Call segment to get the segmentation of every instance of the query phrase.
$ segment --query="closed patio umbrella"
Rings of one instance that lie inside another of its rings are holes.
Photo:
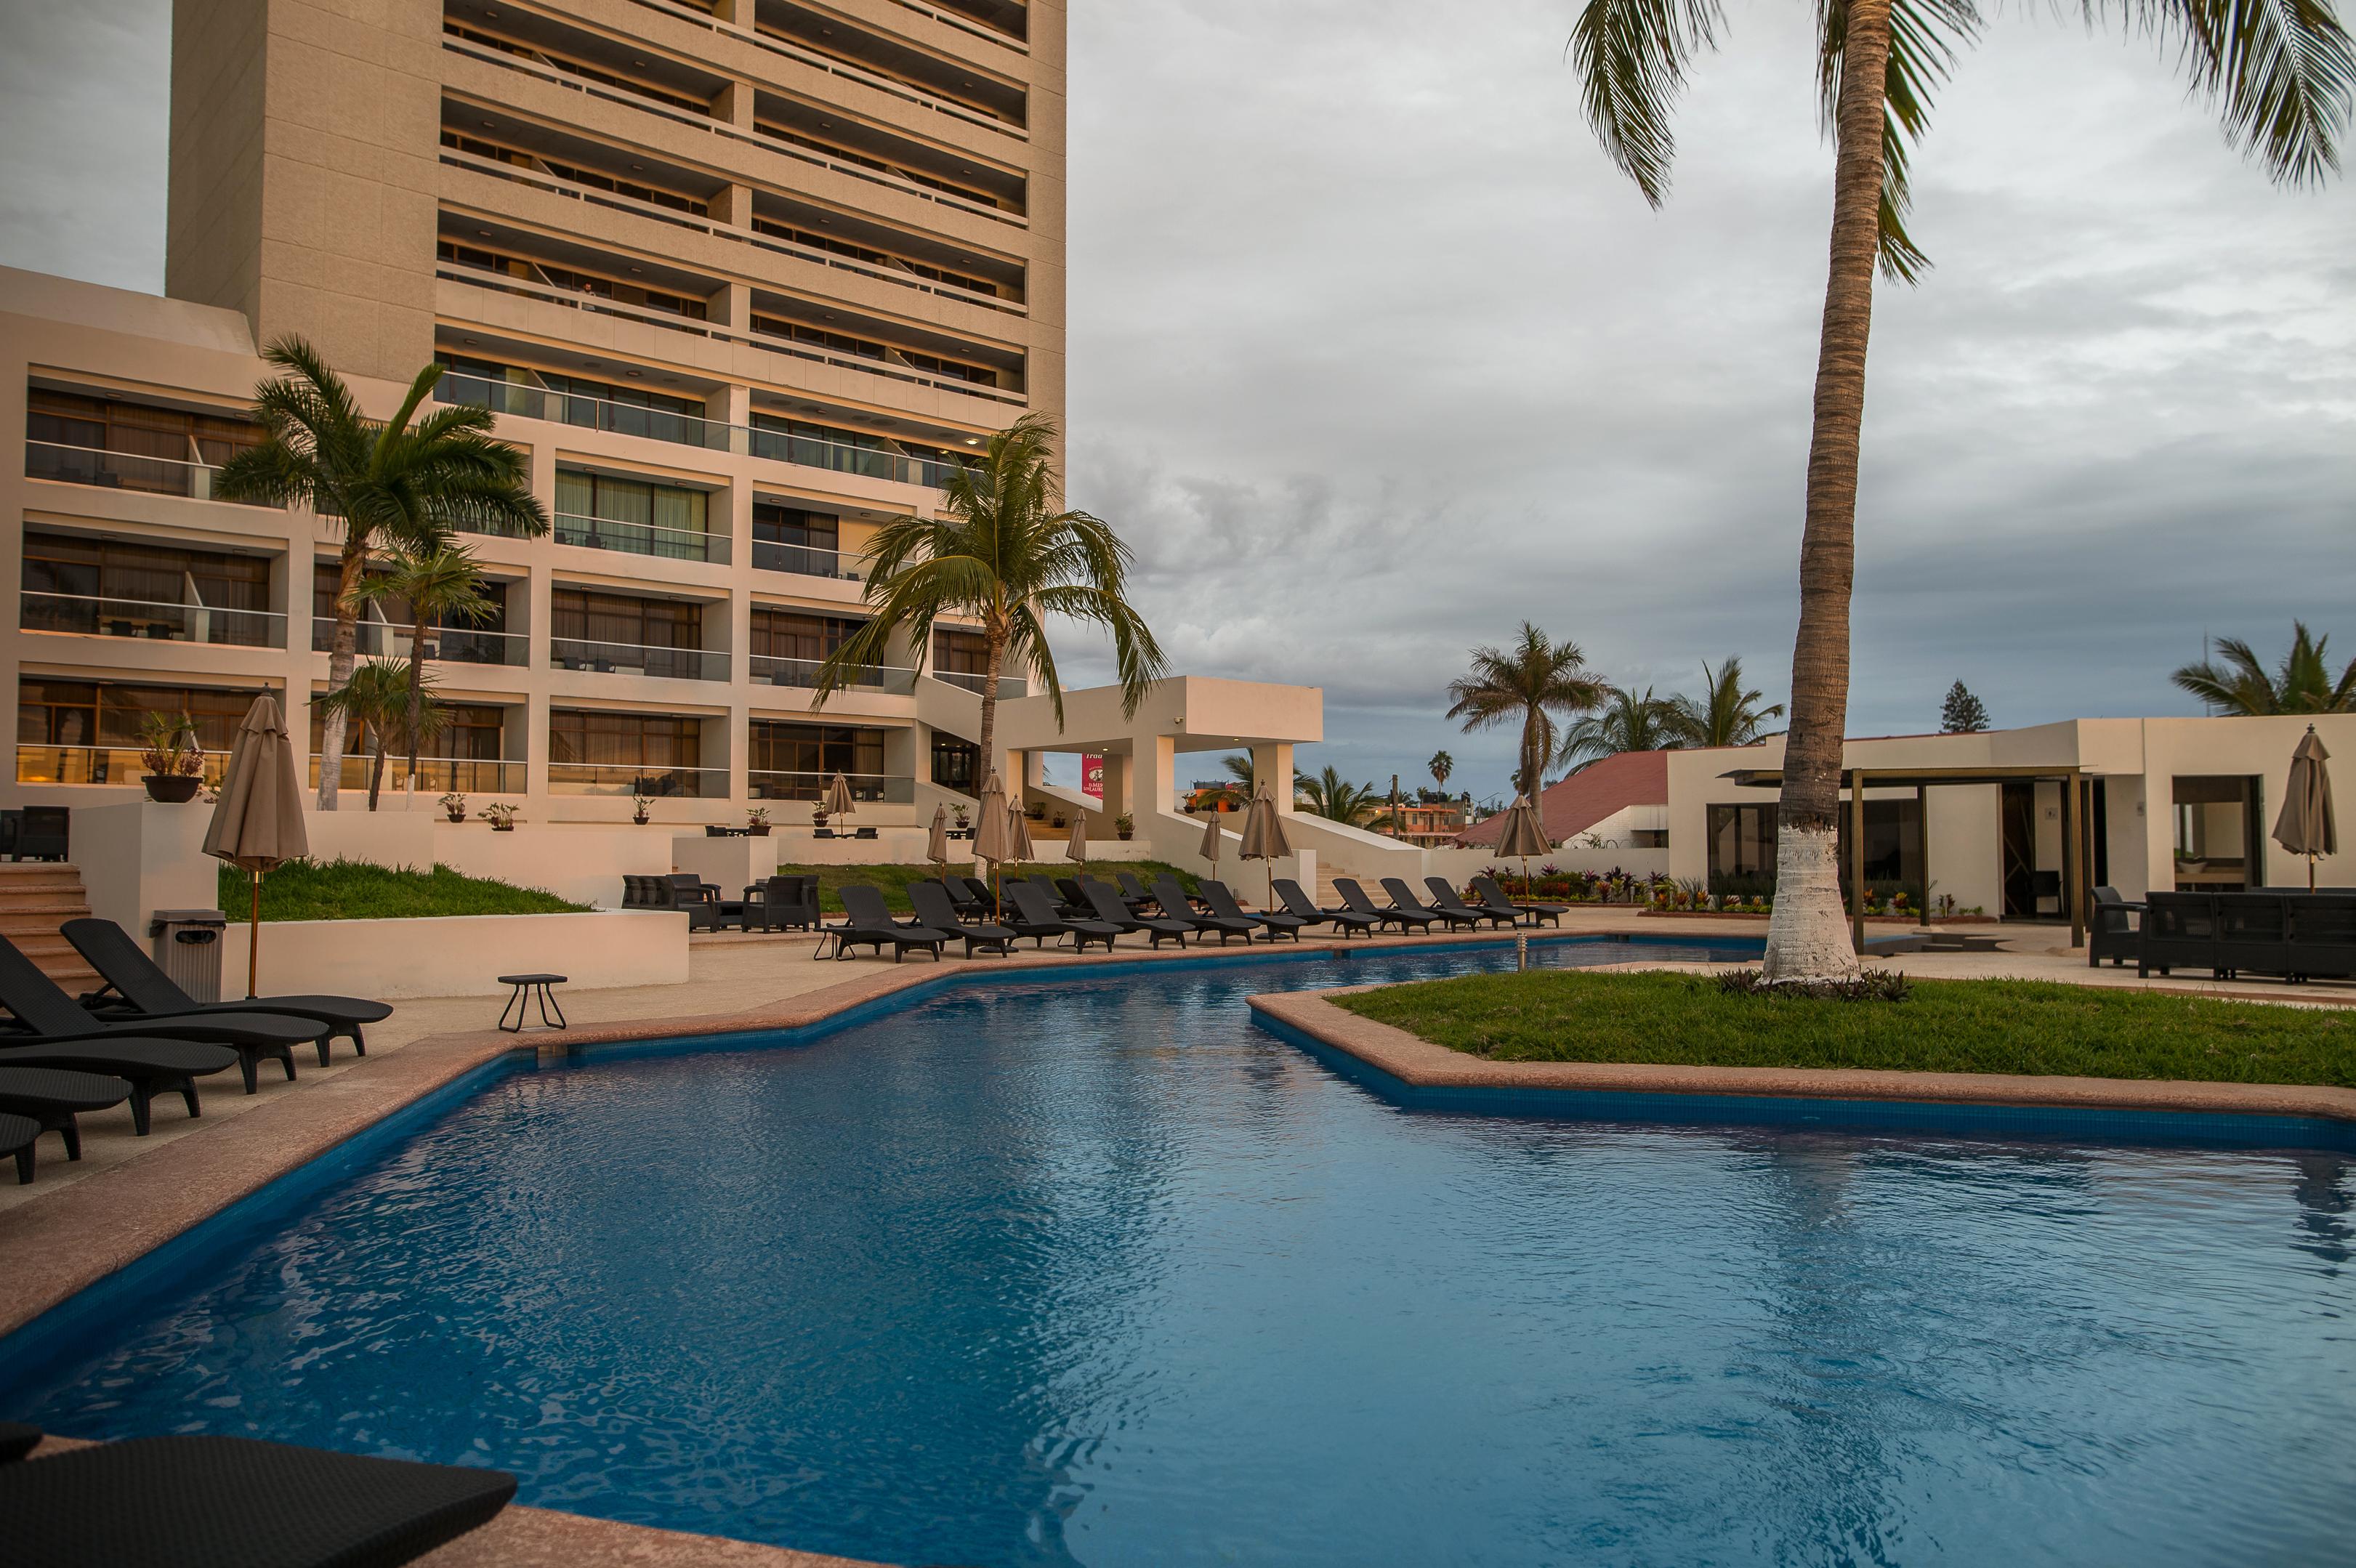
[[[2293,754],[2283,807],[2273,831],[2273,837],[2290,852],[2308,859],[2308,891],[2314,891],[2317,858],[2337,854],[2336,822],[2332,806],[2328,766],[2329,753],[2311,724]]]
[[[1531,897],[1528,856],[1547,854],[1553,848],[1544,831],[1537,809],[1526,797],[1518,796],[1507,812],[1497,846],[1499,854],[1522,858],[1525,875],[1524,898]]]
[[[1008,858],[1007,811],[1005,797],[997,773],[993,771],[987,777],[980,802],[974,842],[975,859],[988,863],[994,880],[999,865]],[[993,895],[998,891],[994,881]]]
[[[1075,813],[1066,857],[1069,861],[1085,863],[1087,851],[1086,812]]]
[[[826,792],[825,804],[829,816],[846,816],[854,814],[856,804],[843,773],[839,771],[834,773]]]
[[[260,879],[281,863],[307,856],[308,843],[293,749],[276,701],[265,692],[256,698],[241,722],[219,801],[202,845],[203,852],[248,869],[251,880],[248,997],[257,996]]]
[[[1019,800],[1009,799],[1005,814],[1007,827],[1007,858],[1010,861],[1025,862],[1035,859],[1035,849],[1027,827],[1027,821]]]
[[[936,813],[930,824],[927,842],[926,859],[939,868],[946,890],[948,874],[946,869],[949,858],[948,837],[948,816],[945,804],[937,805]]]
[[[1221,814],[1215,804],[1207,813],[1208,820],[1206,829],[1198,851],[1210,864],[1210,876],[1216,878],[1223,835],[1220,820]]]
[[[1273,861],[1294,852],[1283,822],[1268,784],[1262,784],[1250,804],[1242,832],[1240,855],[1243,859],[1260,859],[1265,860],[1269,884],[1266,907],[1272,910],[1275,903],[1272,889]]]

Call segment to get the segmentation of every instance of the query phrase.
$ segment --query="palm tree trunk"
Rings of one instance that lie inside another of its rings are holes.
[[[368,798],[368,810],[372,813],[378,810],[385,762],[384,736],[380,727],[371,725],[367,728],[372,749],[372,759]]]
[[[993,628],[986,634],[985,685],[980,696],[979,735],[980,760],[984,782],[995,768],[992,748],[994,743],[998,699],[998,686],[1007,646],[1005,633]],[[1009,784],[1007,792],[1010,801],[1020,799],[1023,781],[1017,780]]]
[[[406,713],[407,719],[408,788],[412,800],[419,789],[420,753],[423,716],[423,684],[426,624],[422,613],[412,622]]]
[[[328,695],[341,691],[350,681],[354,668],[359,606],[352,598],[361,577],[366,552],[348,545],[342,558],[338,589],[335,603],[335,632],[331,642]],[[337,809],[341,766],[346,748],[344,724],[338,718],[323,725],[317,805],[322,812]]]
[[[1837,121],[1837,166],[1828,276],[1815,385],[1800,574],[1801,613],[1794,650],[1791,714],[1778,819],[1777,881],[1763,968],[1770,981],[1793,981],[1852,976],[1858,965],[1843,910],[1837,834],[1849,660],[1849,607],[1854,571],[1854,528],[1858,453],[1884,167],[1882,147],[1890,17],[1890,0],[1850,0]]]

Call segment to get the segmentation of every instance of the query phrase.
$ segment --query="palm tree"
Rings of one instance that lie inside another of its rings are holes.
[[[423,545],[455,529],[542,535],[551,528],[546,510],[529,489],[529,464],[523,453],[491,436],[495,417],[486,409],[458,405],[414,417],[444,371],[438,363],[421,369],[391,420],[377,421],[363,415],[350,389],[305,340],[289,336],[269,345],[263,357],[286,373],[258,385],[251,417],[266,433],[262,444],[232,456],[217,477],[215,494],[222,498],[283,506],[299,503],[343,528],[328,678],[329,695],[341,691],[353,676],[360,587],[369,558],[385,544]],[[328,724],[323,741],[318,805],[325,811],[337,806],[344,744],[343,726]]]
[[[1673,701],[1655,698],[1649,686],[1640,696],[1631,688],[1606,687],[1601,710],[1579,720],[1566,731],[1555,762],[1569,764],[1566,773],[1578,772],[1598,761],[1621,752],[1679,749],[1685,742],[1677,728]]]
[[[1043,618],[1052,614],[1101,626],[1110,632],[1126,716],[1132,716],[1150,685],[1166,673],[1166,660],[1151,630],[1125,596],[1133,552],[1102,518],[1061,507],[1060,483],[1053,466],[1054,422],[1033,413],[989,438],[978,457],[957,464],[944,486],[941,517],[900,518],[880,529],[868,549],[865,598],[874,614],[824,661],[813,680],[814,708],[863,670],[883,663],[894,636],[905,635],[921,669],[937,618],[949,614],[979,621],[986,649],[978,741],[984,772],[996,770],[992,756],[1000,677],[1008,659],[1018,659],[1044,689],[1060,727],[1064,715],[1062,690]]]
[[[427,656],[426,633],[430,628],[480,624],[494,617],[498,608],[482,592],[484,579],[479,565],[464,547],[444,539],[419,551],[397,551],[389,571],[366,577],[358,592],[361,600],[392,600],[406,606],[411,623],[408,698],[403,729],[407,739],[407,776],[412,795],[419,790],[420,746],[423,736]]]
[[[1815,384],[1800,566],[1801,605],[1779,816],[1778,888],[1763,968],[1771,981],[1840,976],[1855,971],[1839,889],[1837,831],[1847,689],[1857,476],[1875,270],[1911,283],[1929,263],[1907,234],[1909,145],[1926,129],[1930,96],[1982,25],[1976,0],[1820,0],[1817,77],[1824,120],[1837,144],[1829,260]],[[2340,166],[2337,141],[2347,126],[2356,57],[2329,0],[2243,5],[2191,0],[2123,0],[2126,27],[2175,40],[2195,89],[2220,104],[2229,140],[2261,160],[2276,184],[2315,184]],[[1695,58],[1726,25],[1720,0],[1586,0],[1569,45],[1581,78],[1584,111],[1606,152],[1655,207],[1665,198],[1675,143],[1668,119]],[[2087,0],[2089,20],[2108,9]]]
[[[2249,644],[2237,639],[2219,638],[2214,645],[2224,665],[2205,660],[2176,670],[2172,682],[2228,716],[2331,713],[2356,711],[2356,660],[2351,660],[2334,679],[2326,658],[2328,636],[2314,639],[2303,623],[2295,622],[2294,642],[2274,675],[2269,675]]]
[[[1685,745],[1702,748],[1746,746],[1759,739],[1766,720],[1783,716],[1784,709],[1781,704],[1759,708],[1762,691],[1745,690],[1740,657],[1730,657],[1714,669],[1705,661],[1705,693],[1699,699],[1681,695],[1669,699],[1668,728]]]
[[[1328,764],[1315,779],[1301,774],[1297,780],[1297,801],[1313,816],[1351,826],[1360,826],[1382,809],[1384,802],[1377,796],[1371,783],[1355,785],[1345,782],[1335,768]]]
[[[1556,645],[1531,623],[1522,624],[1519,641],[1506,650],[1484,646],[1472,649],[1471,671],[1451,683],[1449,718],[1462,720],[1465,732],[1518,723],[1521,733],[1514,786],[1516,794],[1535,794],[1556,751],[1556,719],[1592,709],[1601,699],[1606,688],[1588,672],[1580,649],[1569,639]]]
[[[1427,765],[1430,776],[1434,779],[1435,786],[1444,794],[1447,782],[1453,770],[1453,759],[1446,750],[1435,752]]]
[[[388,744],[406,741],[413,750],[420,739],[439,731],[447,715],[433,699],[431,683],[424,688],[424,701],[412,725],[411,703],[413,665],[405,659],[376,659],[357,665],[345,685],[317,699],[328,735],[338,734],[349,721],[359,723],[371,753],[368,810],[378,810]],[[342,748],[335,752],[340,768]],[[325,766],[326,749],[323,737],[322,758]]]
[[[1241,807],[1248,805],[1257,784],[1254,762],[1248,753],[1227,753],[1221,758],[1221,769],[1231,782],[1213,792],[1215,798]],[[1296,795],[1308,776],[1296,768],[1294,772],[1293,783]]]

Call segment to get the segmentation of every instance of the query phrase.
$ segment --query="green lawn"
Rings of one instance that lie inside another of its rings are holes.
[[[1916,981],[1903,1001],[1837,1001],[1724,995],[1708,976],[1533,971],[1401,985],[1335,998],[1339,1006],[1455,1050],[1494,1060],[1903,1070],[2356,1086],[2356,1011],[2329,1011],[2030,981]]]
[[[581,912],[589,908],[542,891],[462,874],[438,864],[429,872],[339,859],[332,862],[294,861],[262,877],[261,916],[263,922],[565,912]],[[244,921],[252,904],[247,872],[224,863],[218,879],[219,907],[233,921]]]
[[[841,912],[836,890],[846,884],[863,883],[880,888],[892,909],[912,911],[905,889],[915,881],[939,880],[940,869],[929,864],[885,864],[878,865],[780,867],[780,874],[816,874],[820,880],[821,910],[831,914]],[[1129,871],[1143,879],[1149,886],[1155,876],[1174,875],[1190,894],[1194,891],[1195,879],[1162,862],[1090,859],[1085,867],[1087,874],[1110,881],[1119,871]],[[1044,874],[1054,877],[1072,876],[1081,869],[1059,859],[1009,867],[1009,874]],[[953,874],[970,874],[970,861],[953,862],[948,869]],[[730,900],[738,896],[738,889],[727,889],[720,895]]]

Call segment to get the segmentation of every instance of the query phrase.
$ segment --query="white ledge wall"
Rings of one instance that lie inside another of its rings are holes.
[[[679,910],[581,913],[308,922],[264,922],[261,930],[260,994],[327,993],[391,1000],[421,997],[505,994],[498,975],[544,971],[568,976],[578,989],[683,984],[689,979],[688,916]],[[251,926],[241,923],[229,926],[222,946],[222,997],[243,996]]]

